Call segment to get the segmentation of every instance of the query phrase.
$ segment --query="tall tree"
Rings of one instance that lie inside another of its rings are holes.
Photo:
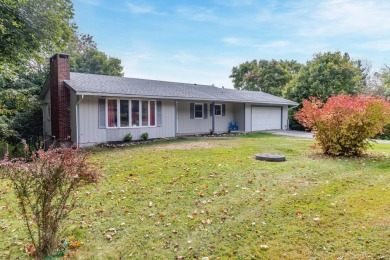
[[[340,94],[355,94],[360,93],[363,89],[365,74],[360,61],[352,60],[347,53],[342,54],[339,52],[328,52],[315,54],[313,60],[307,62],[306,64],[287,86],[286,97],[295,101],[299,102],[312,96],[318,97],[321,101],[325,101],[329,96]]]
[[[250,62],[241,63],[238,67],[233,67],[231,76],[235,89],[240,89],[256,91],[261,91],[280,96],[281,96],[286,85],[300,69],[302,65],[294,60],[289,61],[287,60],[270,60],[270,61],[262,59],[258,61],[254,60]]]
[[[71,61],[71,71],[76,72],[88,73],[105,75],[116,76],[123,76],[123,67],[121,64],[121,60],[117,58],[108,56],[103,52],[98,50],[97,45],[92,36],[83,34],[75,33],[73,37],[73,40],[68,43],[67,51],[71,56],[70,63]]]
[[[71,0],[2,0],[0,4],[0,76],[4,78],[15,76],[22,65],[29,62],[32,59],[43,61],[43,54],[48,53],[52,53],[63,48],[73,34],[75,26],[72,22],[73,16],[73,5]]]
[[[386,65],[384,66],[386,67],[382,68],[381,73],[380,75],[382,84],[381,91],[383,91],[379,94],[385,96],[389,101],[390,99],[390,67]]]

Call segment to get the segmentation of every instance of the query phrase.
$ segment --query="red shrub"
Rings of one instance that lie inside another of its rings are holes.
[[[309,100],[303,99],[303,108],[294,117],[306,128],[314,130],[315,137],[325,154],[334,155],[360,155],[369,145],[369,139],[383,131],[383,127],[390,122],[390,103],[383,98],[375,97],[339,95],[330,97],[325,104],[313,97]]]
[[[77,198],[76,193],[78,189],[84,186],[98,181],[99,175],[91,167],[90,163],[87,162],[87,153],[71,148],[55,148],[45,152],[40,150],[27,161],[21,158],[20,159],[10,160],[6,157],[0,164],[1,170],[1,177],[9,179],[13,185],[14,189],[29,236],[31,240],[31,252],[34,252],[35,256],[40,259],[50,255],[56,250],[58,243],[58,237],[57,237],[61,222],[67,217],[69,213],[76,205]]]

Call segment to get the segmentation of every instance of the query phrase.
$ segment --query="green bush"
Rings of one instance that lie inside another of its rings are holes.
[[[148,133],[146,132],[141,134],[141,139],[143,140],[147,140],[149,137]]]
[[[302,109],[296,114],[296,118],[304,127],[315,130],[315,137],[320,146],[323,150],[324,154],[333,155],[345,155],[349,156],[354,155],[359,155],[370,146],[369,139],[374,137],[379,133],[383,131],[384,126],[390,123],[390,103],[382,98],[359,96],[340,95],[329,98],[325,104],[319,100],[312,97],[311,101],[304,99]]]
[[[124,142],[131,142],[133,138],[134,137],[130,134],[132,133],[129,133],[126,135],[125,136],[123,139]]]

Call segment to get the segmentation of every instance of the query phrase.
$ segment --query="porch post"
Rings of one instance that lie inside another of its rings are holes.
[[[212,132],[215,133],[215,102],[212,102],[212,108],[209,110],[211,110],[212,118]]]

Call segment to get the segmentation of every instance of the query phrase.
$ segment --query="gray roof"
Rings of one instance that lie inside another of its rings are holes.
[[[77,94],[107,96],[119,96],[138,97],[166,99],[187,100],[215,101],[238,102],[271,104],[298,105],[295,102],[272,95],[259,91],[252,91],[229,89],[222,89],[214,86],[182,83],[121,77],[91,74],[77,73],[72,72],[70,75],[70,80],[65,80],[66,85],[75,91]]]

